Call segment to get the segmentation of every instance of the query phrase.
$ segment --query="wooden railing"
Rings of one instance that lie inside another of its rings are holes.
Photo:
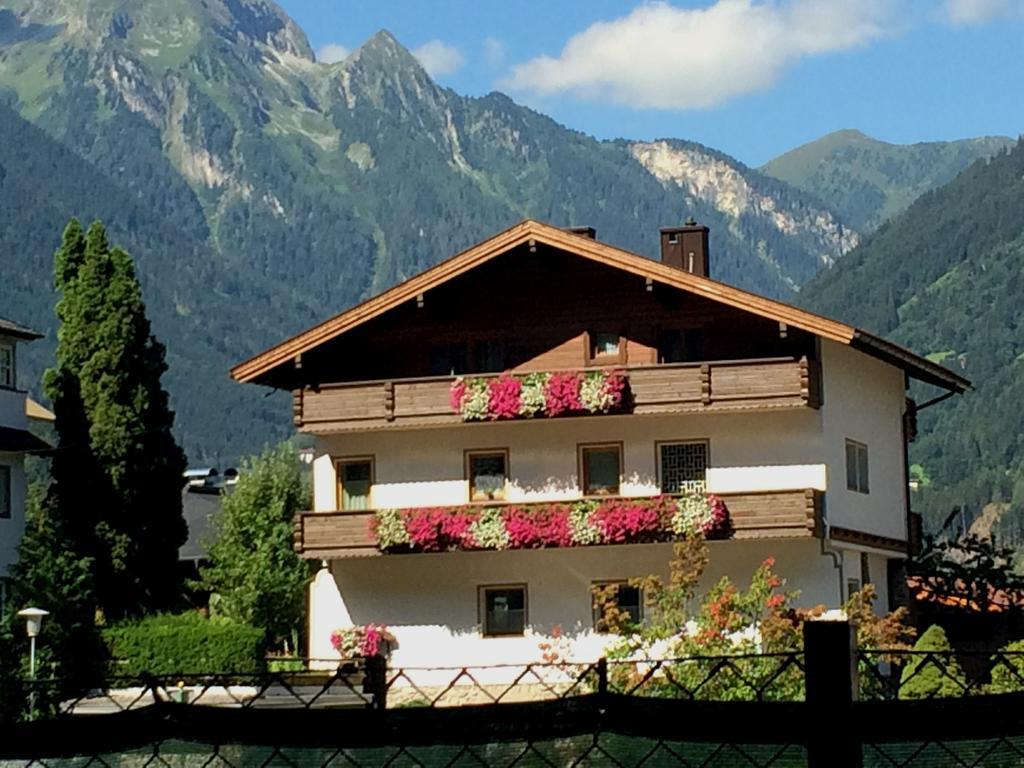
[[[733,538],[742,539],[775,538],[805,538],[821,535],[821,509],[822,492],[811,489],[803,490],[742,492],[719,494],[728,508],[734,531]],[[380,554],[370,527],[374,511],[355,511],[303,512],[294,518],[294,545],[297,552],[305,559],[321,559],[374,556]],[[487,506],[499,506],[500,502],[488,502]],[[520,508],[531,504],[513,503]]]
[[[639,414],[710,412],[805,407],[817,408],[820,404],[820,368],[818,362],[805,358],[779,358],[625,367],[630,393],[623,412]],[[450,408],[449,393],[454,377],[446,376],[328,384],[304,387],[293,392],[295,424],[307,432],[320,433],[381,428],[459,424],[463,419]]]

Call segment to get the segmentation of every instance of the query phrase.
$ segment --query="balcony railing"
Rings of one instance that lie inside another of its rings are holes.
[[[725,493],[717,494],[726,504],[732,525],[732,537],[739,539],[778,538],[805,538],[821,535],[821,491],[813,489]],[[296,516],[294,523],[294,545],[297,552],[305,559],[319,559],[376,556],[381,554],[371,528],[375,513],[372,509],[355,511],[304,512]],[[547,502],[528,503],[510,503],[521,508],[551,504]],[[487,502],[486,507],[501,506],[500,502]],[[637,499],[633,497],[622,497],[627,501]]]
[[[620,412],[639,414],[714,412],[803,407],[817,408],[820,404],[820,371],[818,363],[804,358],[774,358],[624,367],[629,389],[628,401]],[[462,417],[452,409],[449,396],[454,376],[324,384],[295,390],[293,411],[296,425],[308,432],[318,433],[370,429],[452,425],[463,423]]]

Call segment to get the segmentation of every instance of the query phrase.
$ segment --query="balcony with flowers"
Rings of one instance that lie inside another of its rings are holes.
[[[465,377],[446,376],[319,384],[294,391],[294,423],[308,433],[323,434],[379,429],[453,425],[462,423],[625,414],[708,413],[788,408],[816,408],[820,405],[818,364],[806,358],[782,357],[555,371],[516,371]]]
[[[493,551],[672,542],[693,534],[713,540],[736,538],[801,537],[821,535],[821,491],[806,490],[714,495],[700,492],[644,497],[610,496],[604,498],[553,502],[490,502],[437,507],[301,513],[295,518],[294,545],[303,558],[318,559],[463,551]]]

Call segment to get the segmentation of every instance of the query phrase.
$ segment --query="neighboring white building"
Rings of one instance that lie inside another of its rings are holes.
[[[566,231],[528,220],[235,367],[233,378],[293,391],[296,426],[316,437],[313,510],[296,519],[296,547],[303,556],[325,563],[310,590],[309,653],[314,658],[332,658],[331,629],[369,623],[388,624],[399,642],[392,661],[399,666],[471,665],[539,660],[538,642],[560,624],[579,659],[597,657],[606,637],[594,632],[591,587],[667,570],[670,542],[473,551],[382,553],[371,526],[376,510],[405,510],[405,516],[428,514],[411,510],[465,506],[472,521],[487,510],[535,512],[544,502],[563,502],[559,515],[581,500],[627,505],[693,488],[721,496],[730,512],[734,535],[712,542],[707,584],[727,575],[743,583],[768,555],[804,603],[836,606],[864,582],[874,582],[885,606],[889,600],[888,580],[912,546],[913,524],[908,504],[906,438],[913,433],[915,408],[906,395],[910,377],[955,394],[970,387],[963,377],[872,334],[708,279],[707,229],[692,224],[661,230],[661,263],[596,242],[592,230]],[[620,372],[628,383],[622,404],[588,415],[474,421],[470,395],[450,401],[456,374],[472,389],[475,375],[490,381],[505,370],[521,375],[533,372]],[[622,607],[635,608],[636,591],[621,590]]]
[[[44,421],[52,420],[52,414],[44,408],[27,397],[27,393],[17,387],[17,361],[19,344],[41,338],[41,334],[0,317],[0,601],[4,595],[3,587],[11,565],[17,560],[17,548],[24,530],[26,489],[24,462],[26,454],[48,449],[48,445],[28,431],[29,419]]]

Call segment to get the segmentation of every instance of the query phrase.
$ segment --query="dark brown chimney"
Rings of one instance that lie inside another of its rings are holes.
[[[680,227],[668,227],[660,229],[661,247],[661,261],[665,264],[704,277],[709,277],[708,239],[709,227],[700,225],[691,217]]]
[[[596,240],[596,230],[594,227],[586,226],[573,226],[565,228],[565,231],[574,234],[586,237],[592,240]]]

